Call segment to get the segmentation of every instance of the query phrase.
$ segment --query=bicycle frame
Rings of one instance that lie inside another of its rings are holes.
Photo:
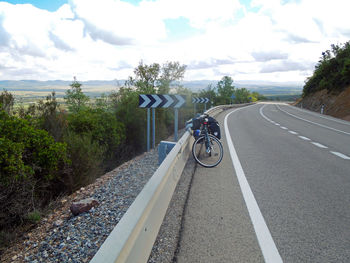
[[[210,144],[208,127],[208,122],[207,118],[205,118],[203,124],[203,129],[204,133],[205,141],[206,152],[209,153],[210,153]]]

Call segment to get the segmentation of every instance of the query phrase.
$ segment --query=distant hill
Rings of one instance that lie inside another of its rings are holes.
[[[64,94],[64,93],[72,82],[73,81],[59,80],[40,81],[34,80],[21,80],[17,81],[7,80],[0,80],[0,90],[5,89],[9,91],[26,92],[45,92],[49,93],[54,90],[59,96]],[[255,82],[248,81],[244,82],[234,82],[234,86],[238,88],[246,88],[253,92],[258,92],[263,95],[288,95],[301,94],[302,90],[302,87],[296,83],[288,84],[283,83]],[[83,90],[85,92],[90,96],[97,96],[103,93],[107,93],[124,85],[125,80],[93,80],[89,81],[81,81]],[[195,92],[198,92],[203,89],[207,88],[211,84],[214,88],[218,81],[216,80],[197,80],[193,81],[182,81],[176,84],[181,85]]]

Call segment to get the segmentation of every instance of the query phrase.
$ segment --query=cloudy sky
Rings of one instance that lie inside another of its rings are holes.
[[[341,44],[350,40],[350,0],[151,0],[43,0],[14,1],[0,1],[0,80],[34,79],[39,80],[51,80],[55,79],[70,80],[75,76],[80,80],[102,80],[125,79],[133,74],[133,70],[142,59],[147,65],[156,62],[161,64],[167,61],[178,61],[187,66],[185,80],[199,80],[204,79],[217,80],[226,75],[230,76],[236,81],[261,81],[302,83],[312,72],[323,51],[329,49],[331,44]]]

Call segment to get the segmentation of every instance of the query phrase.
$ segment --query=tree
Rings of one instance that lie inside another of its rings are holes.
[[[148,94],[152,94],[156,92],[156,88],[158,79],[160,74],[160,66],[158,63],[154,63],[150,65],[145,65],[142,60],[141,62],[140,60],[138,67],[134,69],[134,73],[135,77],[129,77],[127,84],[132,86],[132,85],[137,87],[140,92]]]
[[[207,109],[209,106],[210,105],[216,105],[217,100],[217,96],[215,90],[212,85],[213,84],[209,84],[206,89],[201,90],[198,96],[202,98],[208,98],[210,101],[208,106],[207,104]]]
[[[232,78],[228,76],[224,76],[217,84],[216,88],[218,95],[218,99],[217,103],[220,104],[230,104],[232,94],[234,94],[235,88],[233,85],[233,80]]]
[[[81,110],[82,108],[86,107],[88,102],[89,102],[89,97],[83,93],[81,88],[82,84],[77,81],[75,76],[73,81],[70,85],[71,89],[66,90],[66,95],[64,98],[68,107],[69,111],[73,112],[77,112]]]
[[[157,62],[150,65],[145,64],[141,60],[138,67],[134,69],[134,77],[130,77],[126,84],[129,86],[136,86],[140,93],[148,94],[152,94],[157,93],[164,94],[169,93],[171,83],[175,81],[181,80],[184,76],[186,66],[182,65],[178,62],[167,62],[161,66]]]
[[[246,103],[250,102],[250,101],[249,97],[251,96],[249,91],[245,88],[239,88],[241,89],[236,89],[235,94],[235,103]]]
[[[186,65],[182,65],[181,66],[179,62],[167,62],[162,66],[161,71],[161,75],[159,81],[158,93],[162,94],[166,94],[170,92],[170,87],[171,83],[175,81],[182,80],[184,76],[186,68]]]
[[[324,52],[322,52],[322,56],[316,66],[312,76],[307,79],[304,86],[303,91],[303,97],[320,90],[326,89],[328,92],[339,93],[348,86],[350,85],[350,41],[342,45],[331,45],[331,50],[327,50]]]
[[[10,93],[6,91],[8,90],[4,90],[0,95],[0,110],[4,110],[6,113],[10,114],[13,108],[14,102],[14,96]]]

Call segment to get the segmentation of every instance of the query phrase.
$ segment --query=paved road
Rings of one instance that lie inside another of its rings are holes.
[[[234,166],[229,153],[233,149],[228,147],[225,133],[222,140],[224,144],[225,156],[222,163],[217,168],[207,169],[199,167],[195,175],[186,213],[184,229],[177,262],[264,262],[306,262],[350,262],[350,123],[281,104],[258,104],[237,110],[227,116],[227,130],[237,157]],[[221,128],[224,131],[224,116],[220,116]],[[237,159],[241,169],[237,167]]]

